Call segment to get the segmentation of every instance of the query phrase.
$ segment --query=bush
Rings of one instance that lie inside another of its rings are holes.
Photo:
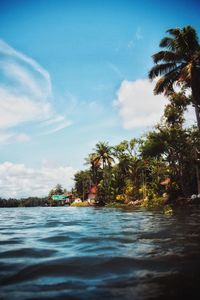
[[[161,197],[155,197],[154,195],[154,198],[152,198],[144,200],[141,206],[147,208],[160,208],[162,207],[163,209],[165,198]]]
[[[125,201],[125,196],[121,194],[116,196],[116,201],[123,202]]]
[[[74,201],[71,205],[71,206],[76,207],[85,207],[90,206],[88,202],[89,201],[82,201],[84,202],[80,202],[76,203]]]

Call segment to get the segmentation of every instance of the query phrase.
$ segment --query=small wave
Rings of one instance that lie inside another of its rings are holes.
[[[10,239],[4,240],[0,240],[0,245],[3,245],[1,246],[6,245],[11,245],[16,244],[14,245],[23,243],[23,240],[19,238],[12,238]]]
[[[84,257],[73,257],[66,259],[56,259],[43,263],[30,266],[23,269],[13,276],[7,278],[1,281],[0,284],[10,284],[25,281],[31,280],[43,277],[51,277],[62,276],[70,278],[77,277],[77,278],[88,279],[101,278],[101,276],[106,276],[110,277],[112,274],[116,274],[119,276],[126,274],[133,275],[136,271],[140,270],[144,270],[155,271],[155,261],[149,260],[143,260],[131,258],[123,257],[99,257],[88,256]],[[161,266],[162,266],[161,262],[159,261],[158,271],[162,270]],[[167,265],[165,265],[166,270]]]
[[[38,240],[40,241],[50,243],[60,243],[72,240],[72,237],[62,235],[58,235],[56,236],[52,236],[40,239]]]
[[[46,257],[51,256],[57,252],[56,250],[52,249],[42,249],[24,248],[19,248],[21,249],[16,249],[2,252],[0,253],[0,257],[3,258],[14,258],[23,257],[38,258],[42,258]]]

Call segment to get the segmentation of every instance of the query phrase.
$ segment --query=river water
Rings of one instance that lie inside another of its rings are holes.
[[[119,209],[97,208],[53,207],[35,208],[0,208],[0,299],[105,299],[200,299],[200,208],[196,207],[185,209],[180,209],[172,215],[165,215],[159,211],[136,210],[130,211]]]

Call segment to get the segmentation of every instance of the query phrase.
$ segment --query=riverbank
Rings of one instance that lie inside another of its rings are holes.
[[[164,213],[168,214],[172,213],[174,208],[179,207],[185,207],[195,205],[200,205],[200,198],[198,197],[179,197],[173,200],[169,200],[164,197],[158,197],[150,200],[146,199],[143,199],[132,201],[125,203],[122,201],[117,201],[108,203],[104,205],[100,205],[106,208],[118,208],[131,209],[138,208],[157,209],[161,209]],[[99,203],[96,206],[95,203],[91,204],[91,203],[87,201],[83,201],[83,202],[76,203],[72,203],[71,206],[74,207],[83,207],[100,206]]]
[[[165,197],[156,197],[152,199],[143,199],[126,201],[126,202],[118,200],[106,203],[101,203],[89,200],[79,201],[75,201],[67,205],[73,207],[87,207],[100,206],[110,208],[123,208],[130,209],[137,208],[162,209],[166,211],[174,208],[175,207],[183,206],[198,205],[200,204],[200,197],[194,195],[188,198],[184,197],[179,197],[173,200],[169,200]],[[51,206],[47,198],[43,198],[31,197],[32,198],[20,199],[0,199],[0,207],[40,207],[44,207]],[[56,205],[59,206],[67,206],[65,205]]]

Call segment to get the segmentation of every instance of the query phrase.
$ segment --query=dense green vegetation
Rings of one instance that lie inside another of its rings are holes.
[[[168,200],[175,199],[179,196],[187,197],[198,192],[197,187],[198,172],[197,171],[197,160],[195,156],[196,150],[200,148],[200,137],[198,129],[193,126],[187,129],[183,128],[183,122],[174,124],[168,118],[169,104],[165,110],[165,114],[161,122],[155,126],[155,128],[145,136],[139,139],[133,139],[130,141],[123,141],[119,144],[114,146],[110,146],[106,143],[98,143],[92,154],[90,154],[88,160],[89,168],[83,171],[78,172],[75,176],[75,187],[77,194],[80,198],[85,199],[87,192],[93,184],[97,185],[97,200],[102,203],[109,203],[115,201],[129,203],[127,202],[143,199],[153,200],[162,197],[165,192],[168,196]],[[112,163],[103,164],[103,158],[101,163],[96,164],[99,153],[95,151],[100,148],[102,149],[101,155],[109,158]],[[163,186],[162,182],[167,179],[171,179],[169,183]]]
[[[149,78],[152,79],[159,77],[154,90],[155,94],[163,93],[167,97],[169,101],[164,110],[163,115],[159,123],[149,132],[144,136],[139,139],[133,139],[130,141],[123,140],[120,144],[112,146],[105,142],[101,142],[96,145],[93,153],[89,154],[86,160],[89,168],[79,172],[75,176],[75,188],[78,196],[84,200],[91,185],[97,185],[97,202],[109,204],[114,202],[123,203],[130,203],[131,201],[144,200],[138,202],[151,206],[153,203],[160,204],[167,200],[168,202],[173,201],[179,197],[187,197],[193,194],[200,193],[200,47],[196,32],[190,25],[181,29],[177,28],[168,30],[169,36],[162,39],[159,46],[166,49],[153,55],[153,59],[155,64],[149,72]],[[198,126],[185,127],[184,113],[189,105],[194,106]],[[175,92],[175,86],[179,86],[179,92]]]

